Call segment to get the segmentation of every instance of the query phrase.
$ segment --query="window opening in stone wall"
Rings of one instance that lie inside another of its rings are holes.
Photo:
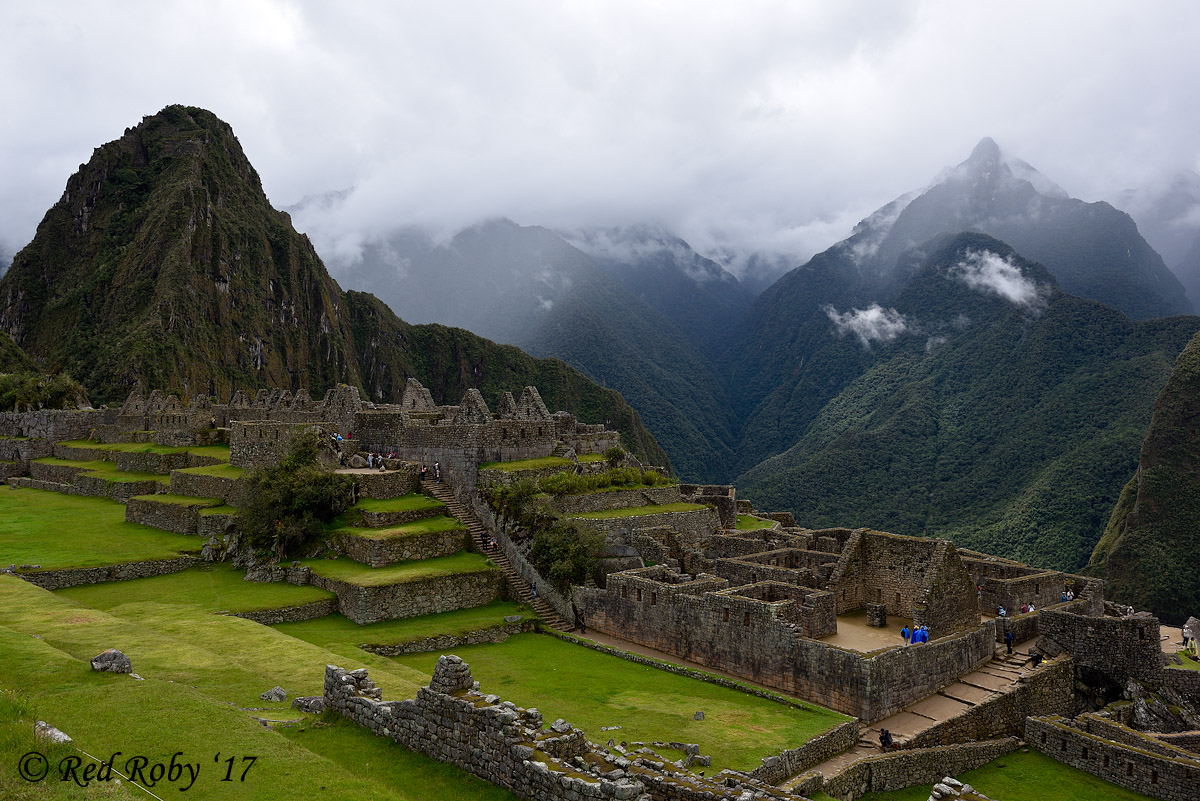
[[[651,592],[650,604],[652,605],[656,605],[657,601],[657,597],[656,592]]]
[[[1139,636],[1139,640],[1144,640],[1145,638],[1145,630],[1139,627],[1138,632]]]
[[[1151,784],[1158,784],[1158,775],[1156,770],[1151,770]]]
[[[750,619],[751,617],[749,611],[744,614],[744,621],[743,625],[747,627],[750,626]]]
[[[1133,770],[1134,766],[1132,762],[1127,762],[1126,769],[1126,773],[1129,777],[1133,775]]]
[[[1089,758],[1089,748],[1087,747],[1083,747],[1082,752],[1082,758],[1086,760],[1087,759]]]
[[[724,608],[723,613],[723,621],[728,622],[730,618],[730,613],[728,608]]]
[[[899,609],[900,603],[900,593],[896,591],[895,596],[896,612],[897,614]]]
[[[638,602],[642,601],[642,591],[639,587],[636,592],[636,599]]]
[[[1067,742],[1066,738],[1062,738],[1061,741],[1060,746],[1060,750],[1065,751],[1067,750]]]
[[[1103,768],[1104,767],[1108,767],[1110,763],[1110,759],[1108,755],[1104,755],[1102,761]]]
[[[757,583],[758,579],[757,578],[757,574],[752,572],[751,577],[751,583]]]
[[[626,598],[628,594],[627,591],[628,588],[626,586],[622,586],[621,589],[621,596],[622,598]]]
[[[1046,732],[1042,732],[1041,736],[1041,740],[1044,745],[1047,741],[1047,734]]]

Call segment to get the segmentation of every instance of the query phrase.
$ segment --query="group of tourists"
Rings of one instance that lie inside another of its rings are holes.
[[[367,457],[368,469],[377,469],[381,471],[385,471],[385,458],[393,459],[397,457],[394,452],[386,457],[384,454],[377,454],[368,452]]]
[[[1061,601],[1065,602],[1074,600],[1076,596],[1072,589],[1067,588],[1063,591],[1061,595]]]
[[[437,483],[441,483],[442,479],[440,463],[435,461],[432,472]],[[429,468],[423,464],[420,469],[419,474],[420,481],[423,482],[427,480],[430,473]]]
[[[911,630],[907,625],[901,629],[901,635],[906,645],[913,644],[925,643],[929,642],[929,634],[928,627],[924,625],[917,626],[914,622],[914,626]]]

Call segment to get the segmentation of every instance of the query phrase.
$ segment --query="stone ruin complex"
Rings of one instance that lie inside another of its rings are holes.
[[[539,714],[478,692],[465,665],[444,657],[429,687],[412,700],[384,703],[365,675],[327,667],[325,698],[330,707],[384,736],[453,763],[530,799],[632,798],[645,799],[788,798],[819,789],[841,799],[903,787],[986,763],[1026,742],[1064,762],[1118,784],[1170,801],[1198,798],[1200,767],[1200,671],[1169,670],[1158,619],[1104,601],[1103,581],[961,549],[944,540],[900,536],[866,529],[806,529],[786,513],[756,516],[761,527],[743,531],[737,522],[755,511],[731,486],[677,485],[554,498],[556,512],[603,533],[607,546],[595,584],[561,592],[538,573],[520,546],[496,522],[477,488],[514,478],[485,464],[559,455],[573,461],[619,445],[617,433],[547,409],[535,387],[503,395],[494,413],[477,390],[467,390],[458,406],[436,405],[428,390],[410,378],[400,405],[365,402],[354,387],[337,386],[316,402],[304,391],[237,392],[226,404],[199,396],[186,405],[173,395],[132,393],[121,409],[44,410],[0,414],[0,465],[4,479],[28,473],[30,461],[55,453],[55,442],[80,439],[184,445],[229,442],[231,464],[250,468],[278,462],[299,425],[341,436],[341,457],[364,451],[392,454],[401,462],[440,464],[458,499],[481,520],[518,576],[568,622],[852,715],[855,721],[772,758],[750,774],[727,771],[707,779],[688,771],[698,754],[675,763],[647,749],[602,748],[560,720],[546,733]],[[1043,666],[1023,662],[1021,677],[944,721],[901,740],[897,753],[864,755],[829,777],[812,768],[857,746],[866,729],[946,690],[991,663],[1009,633],[1016,643],[1033,643]],[[863,650],[844,644],[838,627],[858,615],[872,628],[926,625],[931,642],[907,647],[900,640]],[[615,508],[693,502],[694,510],[597,519],[578,515]],[[379,619],[379,603],[338,593],[342,611],[361,623]],[[236,506],[233,493],[180,483],[186,494],[218,496]],[[404,492],[415,482],[415,467],[399,467]],[[281,568],[276,579],[316,582]],[[387,556],[373,553],[354,558],[372,565]],[[460,543],[432,543],[439,553]],[[148,502],[130,498],[134,512]]]

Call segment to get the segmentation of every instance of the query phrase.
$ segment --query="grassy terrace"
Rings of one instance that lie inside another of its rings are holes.
[[[444,504],[440,501],[420,493],[410,493],[400,497],[387,499],[363,498],[352,508],[364,511],[377,512],[406,511],[444,508]]]
[[[479,466],[479,470],[497,470],[507,472],[561,467],[565,468],[575,466],[571,460],[560,457],[545,457],[541,458],[518,460],[503,462],[496,462],[484,463]],[[602,455],[597,461],[603,461]]]
[[[664,513],[696,511],[709,508],[702,504],[682,503],[667,504],[633,507],[584,513],[574,515],[570,517],[593,519],[602,519],[632,517]]]
[[[318,575],[360,586],[383,586],[420,580],[433,577],[498,570],[493,564],[481,555],[463,551],[452,555],[422,560],[407,561],[380,568],[373,568],[348,559],[308,559],[301,562]]]
[[[197,554],[201,544],[197,539],[125,521],[125,505],[111,500],[29,489],[2,489],[0,493],[0,564],[40,564],[43,570],[101,566],[135,561],[171,559],[183,554]]]
[[[697,742],[702,753],[714,757],[710,774],[722,768],[753,769],[762,757],[793,747],[849,718],[808,704],[803,710],[592,651],[545,635],[524,634],[495,645],[458,647],[452,651],[469,664],[484,693],[495,693],[524,707],[537,706],[547,722],[562,717],[586,731],[594,742],[611,737],[620,740]],[[438,653],[399,656],[394,660],[431,674]],[[622,725],[620,732],[601,733],[601,726]],[[703,721],[692,719],[698,709],[706,713]]]
[[[1169,669],[1191,670],[1200,671],[1200,662],[1191,659],[1181,654],[1181,659],[1182,665],[1168,665]]]
[[[736,530],[754,530],[770,528],[774,525],[773,521],[768,520],[750,515],[737,514]]]
[[[495,601],[487,605],[412,618],[399,619],[364,625],[359,625],[339,614],[302,622],[275,624],[274,629],[298,639],[335,651],[357,647],[361,642],[376,645],[393,645],[445,634],[461,635],[480,630],[504,625],[504,616],[521,615],[526,619],[534,618],[534,614],[528,606],[508,601]]]
[[[246,471],[242,468],[223,463],[223,464],[181,469],[182,473],[205,475],[233,479],[239,479],[245,475]]]
[[[164,474],[137,472],[128,472],[118,470],[115,462],[100,460],[80,461],[61,459],[54,457],[46,457],[34,460],[34,462],[44,464],[80,468],[92,475],[103,478],[108,481],[122,482],[155,481],[162,483],[169,483],[169,476]]]
[[[288,703],[268,704],[257,697],[274,684],[286,688],[290,696],[321,694],[325,664],[368,668],[388,699],[410,698],[427,677],[395,662],[360,651],[353,656],[342,656],[243,619],[205,613],[189,605],[137,600],[101,612],[11,577],[0,575],[0,757],[8,767],[0,771],[0,798],[147,798],[141,791],[105,785],[92,795],[75,786],[60,794],[62,782],[26,783],[10,768],[27,750],[46,750],[42,743],[31,744],[32,718],[47,720],[72,735],[75,745],[91,754],[142,754],[165,762],[178,750],[202,767],[188,797],[280,801],[311,797],[321,786],[338,799],[362,801],[514,798],[458,770],[402,749],[356,725],[312,725],[305,731],[274,731],[253,718],[300,719]],[[110,646],[124,651],[145,681],[91,671],[87,660]],[[218,749],[223,753],[259,757],[244,781],[221,784],[211,760]]]
[[[1107,801],[1150,801],[1150,797],[1128,790],[1056,761],[1038,752],[1026,748],[1003,757],[979,768],[960,774],[954,778],[971,784],[988,797],[1010,801],[1088,801],[1092,799]],[[931,784],[885,793],[867,793],[859,801],[925,801],[929,796]],[[817,793],[811,796],[812,801],[834,801],[828,795]]]
[[[63,441],[64,446],[123,452],[168,454],[189,453],[229,461],[229,446],[223,445],[170,447],[151,443],[100,443],[87,440]]]
[[[157,602],[174,606],[189,606],[204,612],[245,612],[284,608],[334,598],[334,594],[312,586],[297,586],[281,582],[268,583],[244,581],[245,572],[226,563],[202,564],[179,573],[118,582],[109,582],[57,590],[56,594],[85,606],[107,612],[128,603]]]
[[[225,504],[218,506],[208,507],[201,509],[200,514],[203,517],[213,515],[222,515],[226,514],[233,515],[240,513],[240,510],[232,506]]]
[[[378,540],[457,530],[465,530],[465,526],[455,518],[442,515],[424,519],[397,526],[382,528],[356,527],[346,527],[335,529],[332,533],[368,539]]]
[[[134,500],[151,501],[170,504],[195,506],[216,507],[223,504],[222,499],[190,496],[163,493],[161,494],[134,496]]]

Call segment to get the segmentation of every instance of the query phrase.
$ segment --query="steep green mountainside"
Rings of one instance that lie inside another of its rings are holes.
[[[7,334],[0,332],[0,373],[29,372],[38,372],[37,365]]]
[[[1200,334],[1190,341],[1177,360],[1166,384],[1155,401],[1149,431],[1142,446],[1136,474],[1123,490],[1105,532],[1092,555],[1087,571],[1106,579],[1110,596],[1132,606],[1154,610],[1165,620],[1178,626],[1200,607],[1200,575],[1196,570],[1195,557],[1200,547],[1200,424]]]
[[[364,247],[361,260],[345,268],[342,280],[348,285],[375,293],[404,319],[456,325],[498,342],[511,343],[536,356],[561,359],[593,380],[620,392],[662,444],[678,474],[693,480],[716,480],[732,459],[728,405],[717,371],[673,321],[639,299],[590,256],[546,228],[521,226],[501,218],[464,229],[447,241],[438,241],[418,229],[402,229]]]
[[[745,317],[725,358],[728,393],[734,408],[737,471],[743,471],[794,444],[822,407],[860,373],[861,365],[845,344],[840,348],[827,343],[831,322],[827,309],[868,308],[872,302],[888,306],[905,290],[918,261],[911,253],[939,235],[978,230],[1005,242],[1026,258],[1042,263],[1064,292],[1106,303],[1139,320],[1192,312],[1182,286],[1140,234],[1131,217],[1105,203],[1086,203],[1072,197],[1024,161],[1005,156],[993,140],[984,138],[964,162],[944,172],[926,189],[905,194],[874,212],[857,225],[851,236],[790,272],[761,294]]]
[[[359,382],[348,330],[340,305],[340,293],[307,240],[295,234],[286,215],[270,207],[257,176],[228,125],[205,110],[170,106],[98,149],[69,181],[61,199],[47,212],[33,241],[17,254],[0,285],[0,328],[9,333],[25,350],[76,375],[92,392],[96,402],[120,402],[134,386],[171,388],[185,395],[203,393],[227,396],[235,386],[294,385],[301,376],[313,387]]]
[[[1177,353],[1200,326],[1195,316],[1134,323],[1114,308],[1063,293],[1043,267],[1018,256],[1010,246],[978,233],[942,237],[899,260],[909,279],[892,306],[873,318],[904,323],[893,339],[859,340],[851,328],[841,338],[826,319],[824,346],[808,346],[814,360],[842,365],[828,383],[839,388],[789,449],[739,476],[739,491],[763,508],[791,509],[804,526],[869,526],[904,534],[949,537],[964,545],[1039,564],[1079,570],[1087,561],[1111,508],[1133,467],[1157,388],[1165,381]],[[857,362],[846,350],[857,349]]]
[[[696,253],[686,241],[662,229],[642,225],[600,229],[595,228],[563,233],[568,242],[591,256],[628,291],[677,326],[687,340],[709,359],[717,359],[728,346],[731,332],[750,306],[753,297],[734,276],[715,262]]]
[[[62,198],[47,212],[33,241],[17,254],[0,284],[0,329],[48,369],[77,375],[97,403],[121,403],[132,388],[229,397],[234,388],[305,387],[318,396],[337,381],[360,386],[372,401],[399,402],[407,376],[430,385],[439,401],[454,403],[468,387],[514,390],[535,382],[550,405],[577,413],[584,422],[612,421],[634,452],[658,464],[668,460],[618,393],[595,386],[560,362],[536,360],[463,331],[408,325],[370,296],[347,297],[330,277],[307,238],[295,232],[288,215],[273,209],[230,127],[206,110],[172,105],[100,148],[69,180]]]

